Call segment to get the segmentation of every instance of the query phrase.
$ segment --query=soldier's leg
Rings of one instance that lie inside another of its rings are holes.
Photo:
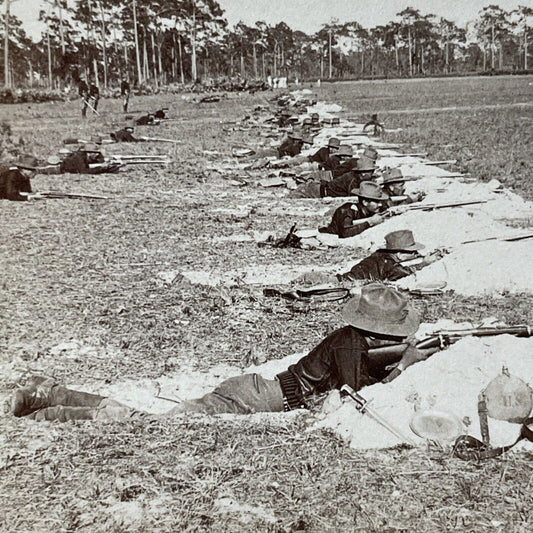
[[[38,421],[54,421],[65,422],[75,420],[90,420],[105,421],[126,419],[131,417],[138,412],[133,409],[108,399],[102,399],[98,406],[93,407],[87,406],[78,406],[58,405],[40,409],[29,414],[26,418],[32,419]]]
[[[87,108],[88,106],[87,99],[85,98],[83,98],[82,109],[82,117],[86,117]]]
[[[259,412],[276,412],[283,411],[283,394],[278,380],[268,380],[256,374],[247,374],[225,380],[212,392],[198,399],[183,402],[168,413],[170,415],[186,412],[195,412],[211,414],[225,413],[248,414]]]

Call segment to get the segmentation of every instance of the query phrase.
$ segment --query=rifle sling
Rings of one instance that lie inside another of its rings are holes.
[[[454,456],[466,461],[474,460],[478,461],[487,459],[497,457],[510,450],[519,442],[524,439],[533,442],[533,430],[528,426],[533,426],[533,416],[526,419],[523,423],[520,434],[514,443],[509,445],[495,448],[491,448],[490,445],[485,444],[481,441],[469,435],[462,435],[457,438],[454,445],[453,452]]]

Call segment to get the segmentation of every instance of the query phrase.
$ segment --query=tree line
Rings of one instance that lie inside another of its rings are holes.
[[[120,79],[128,79],[137,86],[150,85],[155,88],[171,83],[184,83],[223,78],[263,79],[284,76],[294,79],[338,79],[422,76],[497,70],[527,71],[533,62],[529,44],[533,37],[533,9],[524,5],[510,12],[491,4],[482,9],[475,20],[462,29],[450,20],[409,7],[398,13],[393,21],[366,30],[356,21],[341,23],[334,19],[312,35],[291,29],[284,21],[274,26],[260,21],[251,27],[241,22],[231,28],[225,19],[223,10],[216,0],[44,0],[38,17],[45,28],[38,43],[29,39],[19,19],[10,13],[10,4],[17,0],[3,0],[5,10],[1,17],[4,52],[0,61],[5,87],[36,86],[59,88],[83,77],[92,78],[99,87],[115,86]]]

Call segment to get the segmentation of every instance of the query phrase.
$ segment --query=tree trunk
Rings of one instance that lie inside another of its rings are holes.
[[[527,23],[525,23],[524,32],[524,69],[527,70],[528,68],[528,48],[527,29],[528,31]]]
[[[136,0],[132,0],[133,12],[134,37],[135,44],[136,60],[137,65],[138,83],[140,85],[142,84],[143,80],[141,69],[139,43],[137,26],[136,7]]]
[[[181,84],[185,84],[184,74],[183,63],[182,52],[181,37],[178,31],[178,52],[179,56],[180,74]]]
[[[245,76],[245,70],[244,59],[243,44],[243,40],[241,36],[240,58],[240,66],[241,76],[244,80]]]
[[[101,22],[102,44],[103,61],[104,81],[104,88],[107,88],[107,56],[106,52],[105,23],[103,6],[101,2],[99,2],[101,17]]]
[[[499,48],[499,70],[502,70],[503,68],[503,45],[500,41]]]
[[[323,51],[321,51],[320,60],[320,79],[322,80],[324,76],[323,72],[324,70],[324,64]]]
[[[192,45],[191,64],[191,74],[193,83],[197,81],[197,76],[196,53],[196,44],[195,40],[196,32],[196,22],[195,5],[193,1],[193,23],[191,33],[192,31],[191,40]]]
[[[176,50],[175,52],[176,46],[176,41],[175,34],[174,32],[172,33],[173,41],[171,49],[171,63],[172,81],[175,82],[176,78]]]
[[[47,45],[48,67],[48,72],[49,88],[52,89],[52,64],[50,40],[50,32],[48,27],[47,32]]]
[[[328,33],[329,53],[329,79],[332,79],[332,33],[331,28]]]
[[[143,35],[143,61],[144,79],[147,80],[149,79],[149,73],[148,56],[147,52],[146,35]]]
[[[156,50],[155,45],[154,32],[150,32],[151,43],[152,51],[153,73],[154,83],[156,90],[158,87],[158,78],[156,62]]]
[[[411,29],[409,26],[408,31],[408,43],[409,63],[409,74],[412,78],[413,73],[412,56],[412,42],[411,33]]]
[[[256,80],[258,78],[257,61],[256,48],[256,44],[254,41],[253,46],[253,62],[254,76]]]
[[[266,79],[266,72],[265,57],[265,53],[263,48],[262,53],[262,67],[263,79]]]
[[[449,32],[447,28],[446,33],[445,53],[445,71],[448,75],[449,71]]]
[[[9,26],[10,4],[10,0],[5,0],[5,21],[4,44],[4,85],[7,89],[9,86]]]
[[[64,37],[63,22],[62,11],[61,0],[56,0],[56,4],[58,5],[59,17],[59,22],[60,38],[62,54],[64,57],[65,53],[65,46]]]
[[[494,24],[492,24],[491,31],[491,69],[494,70],[495,64],[494,47],[495,43],[495,39]]]

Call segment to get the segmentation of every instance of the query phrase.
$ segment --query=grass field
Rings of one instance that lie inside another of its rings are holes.
[[[292,309],[279,300],[262,298],[261,287],[213,288],[192,284],[179,275],[171,285],[161,282],[160,272],[188,270],[245,270],[249,264],[330,264],[348,259],[346,249],[306,251],[257,247],[253,242],[212,242],[212,237],[252,230],[286,232],[293,223],[314,227],[323,220],[313,215],[299,218],[273,210],[283,193],[277,190],[232,186],[227,176],[206,169],[230,153],[230,145],[256,142],[256,133],[230,125],[270,95],[231,95],[217,103],[198,105],[168,94],[133,99],[132,113],[168,106],[176,120],[139,133],[182,139],[181,145],[135,146],[127,151],[169,153],[176,162],[165,168],[137,168],[113,176],[38,176],[31,182],[36,191],[52,189],[108,195],[111,200],[51,200],[28,203],[0,202],[2,280],[0,306],[0,392],[7,394],[34,372],[52,375],[65,383],[89,386],[128,379],[157,378],[189,365],[204,371],[223,361],[245,369],[251,361],[276,358],[310,349],[340,324],[339,305],[332,303]],[[533,530],[532,454],[518,453],[477,465],[452,458],[449,449],[414,450],[406,448],[374,452],[354,452],[329,432],[308,432],[314,412],[272,416],[154,419],[106,423],[39,424],[4,416],[0,421],[0,531],[126,531],[270,531],[275,532],[320,531],[429,531],[524,532]],[[529,199],[533,198],[533,84],[531,77],[336,84],[317,88],[319,98],[344,105],[346,115],[364,117],[376,110],[389,128],[403,128],[389,140],[427,151],[432,159],[458,159],[458,169],[484,180],[496,178]],[[57,151],[63,138],[108,132],[122,124],[121,101],[103,100],[101,118],[79,119],[79,103],[2,106],[0,115],[24,141],[26,150],[45,157]],[[449,294],[414,302],[426,322],[442,317],[473,320],[492,315],[512,323],[533,323],[532,299],[528,294],[498,298],[468,298]],[[76,343],[77,353],[57,347],[66,343]],[[110,146],[108,151],[125,152],[124,146]],[[352,259],[362,257],[362,250],[354,250]],[[460,106],[456,111],[434,109]]]

